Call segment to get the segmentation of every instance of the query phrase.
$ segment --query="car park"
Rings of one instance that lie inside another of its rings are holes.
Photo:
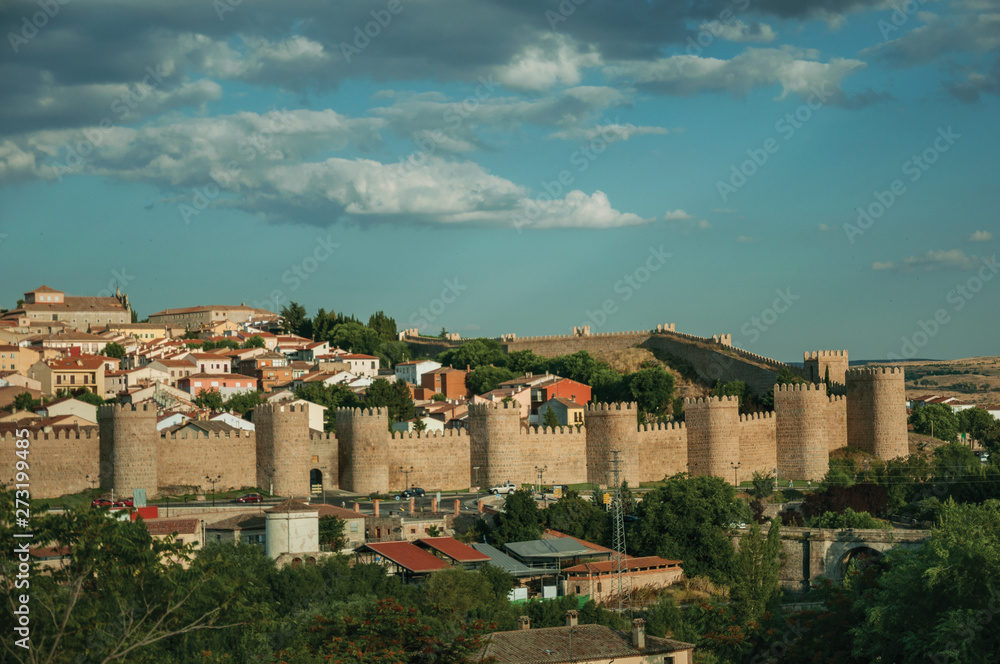
[[[237,498],[236,498],[235,502],[240,503],[258,503],[263,502],[263,497],[258,493],[249,493]]]

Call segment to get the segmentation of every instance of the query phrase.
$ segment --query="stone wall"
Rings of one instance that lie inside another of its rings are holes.
[[[830,404],[824,384],[781,384],[775,387],[774,398],[776,418],[776,441],[777,469],[787,477],[814,480],[820,480],[828,470],[829,435],[831,423],[828,419]]]
[[[309,452],[310,459],[309,470],[316,469],[321,472],[323,486],[327,489],[339,487],[339,462],[338,441],[336,435],[331,433],[322,433],[311,429],[310,433]]]
[[[882,459],[891,459],[908,454],[908,439],[906,426],[905,379],[903,369],[895,367],[887,368],[856,368],[847,372],[847,432],[848,444],[869,452]]]
[[[684,423],[659,423],[640,427],[637,434],[637,444],[639,452],[638,478],[634,484],[629,480],[631,486],[638,486],[638,482],[657,481],[688,470],[688,432]]]
[[[675,334],[662,333],[650,336],[641,346],[648,349],[663,351],[689,364],[697,373],[700,379],[707,382],[739,380],[745,382],[755,395],[768,395],[773,388],[778,372],[786,365],[768,358],[718,344],[714,347],[694,343]]]
[[[740,463],[740,424],[737,397],[726,396],[691,399],[685,399],[685,409],[689,448],[689,470],[692,475],[713,475],[725,478],[731,478],[733,473],[731,464]]]
[[[258,486],[255,466],[256,432],[242,431],[237,434],[210,433],[206,434],[173,433],[160,435],[157,446],[157,465],[159,486],[197,486],[201,492],[209,492],[213,486],[205,477],[220,478],[214,487],[217,492]]]
[[[754,472],[771,473],[777,466],[777,457],[775,441],[776,435],[776,424],[774,412],[762,412],[740,415],[739,448],[740,467],[738,477],[740,482],[751,479]]]
[[[570,426],[551,429],[547,427],[533,427],[527,430],[523,430],[517,442],[521,450],[521,464],[520,475],[512,481],[533,484],[538,480],[535,467],[542,468],[547,467],[542,477],[544,484],[571,484],[587,482],[588,430]]]
[[[638,410],[637,403],[588,403],[585,416],[587,444],[586,449],[586,474],[588,481],[602,485],[609,485],[613,483],[612,466],[611,462],[612,450],[619,450],[619,479],[627,481],[633,486],[637,486],[640,479],[640,452],[638,430]]]
[[[388,488],[390,492],[400,491],[406,485],[406,476],[399,468],[409,469],[412,465],[414,471],[409,474],[409,484],[431,490],[441,490],[466,489],[471,486],[470,471],[471,466],[469,438],[464,431],[449,430],[444,432],[396,432],[387,437],[388,457]]]
[[[138,406],[101,405],[98,410],[100,433],[101,488],[114,491],[117,496],[132,496],[135,489],[140,488],[145,489],[148,499],[158,494],[158,435],[155,428],[157,410],[148,404]]]
[[[310,495],[310,487],[308,470],[310,462],[310,436],[308,408],[304,405],[279,404],[263,404],[254,408],[253,419],[255,423],[257,440],[255,459],[258,482],[260,486],[267,486],[273,479],[273,492],[277,495],[292,497],[304,497]]]
[[[336,416],[339,443],[338,454],[338,466],[340,473],[339,487],[344,489],[363,494],[386,491],[389,485],[388,465],[388,412],[386,408],[381,408],[366,410],[343,408],[338,408]]]
[[[92,486],[87,477],[94,480],[102,472],[99,463],[100,439],[97,427],[86,427],[76,431],[60,430],[56,432],[45,433],[37,430],[29,432],[27,448],[17,448],[18,437],[11,433],[0,434],[0,460],[3,470],[3,481],[15,478],[8,488],[12,488],[16,481],[16,462],[23,460],[28,464],[27,476],[31,498],[48,498],[80,492]],[[28,453],[24,460],[15,454],[19,449],[27,449]]]

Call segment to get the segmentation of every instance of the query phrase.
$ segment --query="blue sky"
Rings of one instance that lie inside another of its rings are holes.
[[[692,334],[732,333],[735,344],[757,353],[794,361],[806,350],[847,348],[856,360],[996,354],[1000,280],[996,278],[998,105],[1000,90],[1000,1],[709,0],[690,7],[658,2],[464,2],[437,0],[260,3],[193,0],[123,3],[97,0],[63,5],[40,18],[36,2],[4,3],[0,72],[6,90],[0,113],[0,304],[11,307],[22,292],[44,283],[82,296],[121,284],[142,316],[167,307],[247,302],[277,310],[289,301],[362,315],[384,309],[402,326],[437,333],[442,326],[466,336],[560,334],[584,323],[596,331],[645,329],[667,321]]]

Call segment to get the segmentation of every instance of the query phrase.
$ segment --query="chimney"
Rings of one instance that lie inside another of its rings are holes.
[[[375,499],[373,500],[374,510],[374,517],[377,517],[376,518],[380,516],[380,501],[379,499]]]
[[[645,637],[644,628],[645,620],[638,618],[632,621],[633,628],[632,629],[632,646],[640,650],[644,649],[645,645]]]
[[[454,503],[454,512],[453,512],[455,516],[459,516],[460,514],[460,499],[455,498]]]
[[[578,611],[574,610],[567,610],[565,615],[566,619],[565,625],[568,627],[573,627],[577,626],[578,622]]]
[[[354,505],[354,512],[356,513],[360,513],[360,504],[357,502],[355,502]]]
[[[527,616],[520,616],[518,619],[518,630],[530,630],[530,618]]]

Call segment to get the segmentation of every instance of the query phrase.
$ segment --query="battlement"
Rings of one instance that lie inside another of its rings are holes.
[[[757,412],[739,415],[739,423],[751,422],[755,422],[769,420],[774,420],[775,416],[774,411],[761,411]]]
[[[511,337],[509,341],[515,341],[519,343],[526,342],[549,341],[565,341],[577,339],[581,337],[592,338],[615,338],[635,336],[648,336],[657,330],[628,331],[595,333],[589,332],[589,326],[584,326],[581,328],[573,328],[573,333],[566,335],[548,335],[525,337],[514,337],[514,335],[503,335],[499,340],[505,341],[504,337]]]
[[[720,334],[712,335],[713,342],[723,345],[728,346],[732,346],[732,335],[729,333]]]
[[[651,424],[646,424],[640,425],[638,430],[641,432],[666,431],[680,431],[686,429],[686,424],[683,422],[675,422],[659,422]]]
[[[361,418],[370,417],[377,417],[388,416],[388,407],[367,408],[338,407],[336,411],[338,415],[345,414],[355,417]]]
[[[193,432],[180,432],[179,436],[177,431],[168,433],[164,431],[159,433],[160,439],[213,439],[248,438],[255,437],[255,432],[248,431],[226,432],[203,432],[199,431]]]
[[[797,383],[793,384],[781,384],[775,386],[775,392],[811,392],[822,393],[825,397],[826,391],[826,386],[822,383]]]
[[[833,404],[844,402],[846,398],[844,394],[836,394],[828,396],[828,403]]]
[[[729,350],[734,352],[740,356],[757,362],[779,370],[788,366],[783,362],[761,355],[744,350],[734,346],[729,346]]]
[[[583,426],[572,425],[549,427],[542,425],[538,426],[532,426],[527,429],[522,429],[522,435],[545,435],[549,434],[556,435],[565,435],[570,434],[575,435],[586,432]]]
[[[334,441],[338,440],[335,432],[321,432],[313,430],[310,430],[310,440]]]
[[[466,433],[464,429],[450,429],[443,431],[432,431],[412,432],[392,431],[390,437],[392,440],[413,439],[433,439],[456,438],[466,437]]]
[[[835,350],[833,351],[820,351],[804,352],[804,361],[815,360],[830,358],[835,358],[842,359],[848,357],[848,350]]]
[[[281,413],[285,413],[308,412],[308,407],[304,404],[297,405],[293,404],[285,404],[277,403],[275,404],[262,404],[255,407],[254,411],[270,415]]]
[[[903,367],[862,367],[860,368],[852,368],[847,371],[847,380],[875,380],[905,375]]]
[[[29,429],[28,438],[32,440],[88,440],[98,438],[98,427],[89,426],[74,430],[63,428],[58,430],[46,431],[43,429]],[[0,435],[0,440],[6,441],[8,437],[14,439],[23,437],[15,436],[13,432],[9,433],[5,432]]]
[[[705,406],[710,408],[715,407],[738,407],[739,403],[738,397],[734,396],[711,396],[709,397],[685,398],[684,402],[685,407],[692,406],[700,407]]]
[[[496,402],[469,404],[468,408],[468,412],[470,416],[474,415],[485,416],[494,411],[513,411],[520,415],[521,404],[515,401],[500,402]]]
[[[597,403],[587,403],[587,413],[591,413],[615,411],[623,411],[636,412],[638,407],[636,402],[616,402],[614,403],[601,402]]]
[[[158,410],[156,406],[148,403],[137,404],[139,405],[127,404],[103,404],[98,406],[98,411],[99,417],[147,417],[151,415],[155,416]]]

